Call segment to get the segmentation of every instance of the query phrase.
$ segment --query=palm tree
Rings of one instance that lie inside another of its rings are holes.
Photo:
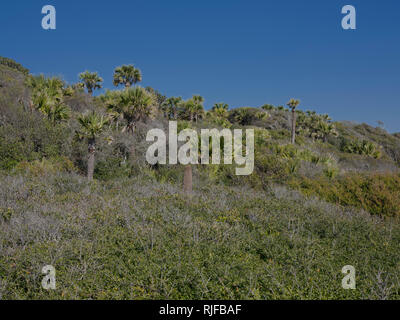
[[[224,118],[227,116],[229,107],[228,104],[224,103],[215,103],[213,107],[212,108],[212,112],[218,117]]]
[[[113,91],[107,89],[105,93],[105,94],[99,96],[100,100],[104,105],[105,109],[106,108],[109,120],[116,123],[116,128],[118,131],[119,125],[119,121],[124,119],[123,118],[123,114],[120,112],[119,107],[119,103],[122,91],[117,90]]]
[[[204,113],[204,107],[203,105],[204,99],[202,96],[198,95],[194,95],[192,99],[194,103],[194,117],[196,122],[198,121],[199,117],[201,117]]]
[[[87,176],[89,181],[93,180],[94,165],[95,159],[96,143],[96,139],[101,133],[104,129],[105,126],[109,121],[102,116],[100,116],[94,112],[94,111],[88,114],[82,115],[77,119],[81,127],[81,132],[79,132],[79,135],[88,138],[88,163]]]
[[[129,88],[123,91],[122,91],[118,105],[118,107],[126,120],[127,124],[126,130],[133,134],[136,122],[146,120],[154,115],[154,105],[153,96],[147,92],[144,88],[140,87],[136,87],[132,88]]]
[[[52,99],[45,95],[41,95],[37,100],[38,106],[37,104],[37,109],[46,115],[49,121],[54,125],[70,118],[70,109],[65,105],[60,102],[52,100]]]
[[[63,104],[64,97],[70,93],[66,90],[64,81],[56,77],[50,78],[46,78],[42,75],[36,77],[32,76],[28,77],[26,81],[27,86],[31,88],[32,93],[30,102],[31,110],[35,108],[45,114],[49,120],[53,123],[53,125],[69,118],[69,108]]]
[[[124,65],[120,67],[115,68],[113,79],[113,83],[115,86],[124,85],[127,89],[127,87],[131,87],[132,84],[135,84],[142,81],[142,75],[140,70],[135,68],[133,65]]]
[[[196,111],[196,105],[193,100],[194,99],[189,99],[189,100],[182,102],[182,106],[185,111],[185,115],[188,117],[191,122],[194,120],[194,116]]]
[[[142,121],[152,117],[155,112],[154,102],[154,98],[152,94],[148,93],[144,88],[140,87],[134,87],[130,88],[127,88],[119,93],[119,97],[114,96],[114,101],[108,105],[108,109],[113,112],[117,115],[121,115],[127,121],[127,125],[122,129],[133,135],[135,130],[135,126],[138,121]],[[133,145],[130,151],[132,160],[134,155],[135,150]]]
[[[291,109],[292,115],[292,119],[291,138],[291,143],[294,144],[295,144],[295,140],[296,120],[296,115],[295,110],[300,103],[300,101],[292,98],[287,104],[287,106]]]
[[[87,89],[89,94],[91,95],[93,94],[93,90],[100,89],[102,88],[102,84],[103,80],[98,74],[99,73],[95,72],[92,73],[88,71],[84,71],[86,72],[80,74],[79,77],[82,82]]]
[[[178,110],[182,101],[182,98],[180,97],[171,97],[167,99],[164,105],[165,109],[165,112],[167,116],[167,118],[177,120],[178,114]]]
[[[325,143],[327,140],[328,136],[332,135],[334,136],[338,136],[338,132],[336,130],[335,125],[329,122],[327,122],[322,119],[322,120],[319,121],[317,126],[316,129],[319,138],[321,138]]]

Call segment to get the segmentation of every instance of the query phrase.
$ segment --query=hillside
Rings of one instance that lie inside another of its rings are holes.
[[[282,106],[265,105],[258,108],[230,108],[221,104],[205,112],[200,96],[185,101],[166,97],[153,88],[140,89],[136,86],[92,97],[86,84],[66,84],[62,80],[33,77],[20,64],[0,58],[0,297],[8,299],[346,299],[400,299],[400,136],[369,125],[335,121],[301,106],[296,109],[296,144],[290,144],[291,111]],[[249,176],[235,176],[234,165],[193,165],[193,193],[182,193],[183,165],[149,165],[146,161],[146,134],[150,128],[167,128],[170,119],[178,121],[179,128],[255,128],[255,172]],[[115,102],[131,93],[142,94],[149,100],[149,109],[128,111]],[[57,268],[57,289],[52,291],[41,290],[41,268],[49,263]],[[341,268],[351,264],[357,269],[357,290],[343,290]],[[91,147],[95,148],[94,179],[89,176]],[[92,137],[87,130],[92,122],[96,122],[98,131]]]

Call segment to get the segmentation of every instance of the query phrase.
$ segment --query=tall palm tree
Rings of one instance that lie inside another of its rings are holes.
[[[109,121],[102,116],[98,116],[94,111],[88,114],[82,115],[77,119],[81,127],[81,131],[79,132],[80,136],[87,138],[88,142],[88,163],[87,176],[89,181],[93,180],[94,165],[95,159],[96,143],[96,139],[101,133],[104,130],[105,126]]]
[[[287,104],[287,105],[291,110],[292,115],[292,119],[291,138],[291,143],[294,144],[295,144],[295,139],[296,121],[296,115],[295,110],[298,106],[300,103],[300,101],[292,98]]]
[[[135,84],[142,81],[142,75],[140,70],[136,68],[132,65],[124,65],[120,67],[115,68],[113,79],[113,84],[116,86],[123,85],[127,88],[132,86],[132,84]]]
[[[80,74],[79,77],[82,82],[87,89],[89,94],[92,95],[94,90],[103,88],[102,87],[102,85],[103,79],[98,75],[97,71],[92,73],[88,71],[84,71],[86,72]]]

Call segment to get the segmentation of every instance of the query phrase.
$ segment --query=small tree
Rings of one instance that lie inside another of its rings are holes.
[[[291,136],[291,143],[294,144],[295,144],[295,139],[296,121],[296,115],[295,110],[300,103],[300,101],[292,98],[287,104],[287,106],[291,109],[292,117]]]
[[[93,180],[94,167],[95,159],[96,143],[96,139],[101,133],[104,129],[105,125],[109,122],[102,116],[100,116],[94,112],[88,114],[82,115],[77,119],[81,127],[81,131],[79,133],[80,136],[87,138],[88,142],[88,151],[87,176],[89,181]]]
[[[79,77],[82,82],[87,89],[89,94],[92,95],[94,90],[102,88],[102,84],[103,80],[98,74],[97,72],[92,73],[88,71],[84,71],[86,72],[80,74]]]
[[[142,75],[140,70],[136,68],[132,65],[124,65],[120,67],[115,68],[113,79],[113,84],[116,86],[123,85],[127,88],[132,86],[132,84],[135,84],[142,81]]]

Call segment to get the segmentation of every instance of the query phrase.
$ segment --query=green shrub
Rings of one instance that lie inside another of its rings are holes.
[[[351,141],[345,140],[342,145],[342,151],[344,152],[357,154],[369,156],[378,159],[382,156],[382,154],[378,146],[375,144],[369,141],[363,140],[353,140]]]
[[[292,179],[289,183],[290,186],[301,191],[307,195],[316,195],[330,202],[346,206],[352,206],[363,209],[374,215],[385,216],[396,216],[400,217],[400,194],[398,190],[400,190],[400,176],[392,174],[361,174],[353,173],[333,179],[335,175],[327,175],[329,179],[322,177],[318,179],[312,179],[305,177],[298,179]]]

